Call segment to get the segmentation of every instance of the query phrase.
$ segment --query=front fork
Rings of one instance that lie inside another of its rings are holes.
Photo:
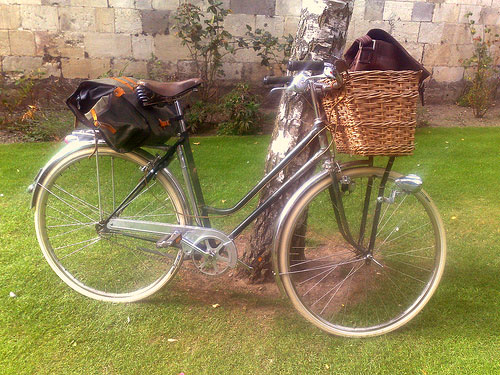
[[[364,239],[366,234],[368,213],[373,187],[373,178],[369,176],[365,196],[360,226],[360,230],[357,242],[352,234],[345,212],[342,197],[345,191],[341,191],[341,187],[345,186],[348,190],[350,181],[343,181],[342,171],[338,168],[334,168],[331,173],[332,179],[332,183],[329,189],[330,196],[337,223],[341,234],[347,242],[351,244],[356,251],[360,256],[364,256],[368,258],[372,258],[380,217],[381,210],[384,197],[385,187],[394,163],[395,157],[390,157],[386,166],[378,191],[374,216],[371,231],[369,243],[367,248],[363,246]],[[373,158],[369,158],[369,164],[373,166]]]

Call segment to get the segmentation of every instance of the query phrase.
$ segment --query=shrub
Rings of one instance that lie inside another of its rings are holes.
[[[468,89],[460,100],[463,103],[468,103],[472,108],[475,117],[482,118],[491,106],[499,83],[498,70],[494,64],[494,60],[490,50],[492,44],[498,42],[498,34],[492,35],[491,29],[485,27],[484,32],[484,38],[478,36],[474,20],[469,19],[472,13],[465,14],[469,21],[468,26],[473,39],[474,52],[472,56],[462,62],[464,67],[471,70],[471,76],[466,78],[470,81]]]
[[[229,93],[222,98],[220,106],[222,114],[227,120],[220,123],[218,127],[218,134],[229,135],[246,135],[255,133],[258,129],[258,125],[260,118],[259,110],[260,106],[258,101],[258,97],[250,93],[248,84],[240,83]]]

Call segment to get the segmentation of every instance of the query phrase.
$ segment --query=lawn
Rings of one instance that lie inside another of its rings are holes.
[[[37,171],[61,145],[52,143],[0,145],[0,374],[213,374],[500,374],[500,197],[500,128],[426,128],[418,131],[415,155],[398,159],[394,170],[419,174],[441,213],[448,235],[448,262],[440,287],[426,308],[408,325],[397,331],[381,337],[359,340],[328,336],[304,321],[286,302],[269,293],[254,294],[222,284],[196,285],[176,281],[168,288],[142,303],[119,305],[94,301],[79,295],[63,284],[44,260],[35,237],[29,195],[25,191]],[[210,137],[195,139],[195,156],[209,204],[228,206],[261,176],[269,136],[240,137]]]

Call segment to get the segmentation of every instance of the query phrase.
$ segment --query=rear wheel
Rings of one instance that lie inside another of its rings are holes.
[[[446,248],[444,229],[437,210],[427,194],[423,191],[416,193],[403,193],[393,182],[399,175],[392,173],[386,186],[385,197],[395,196],[394,201],[387,200],[383,203],[373,253],[366,253],[368,246],[379,186],[384,170],[377,168],[356,168],[342,172],[350,182],[339,187],[349,226],[358,248],[349,243],[340,232],[335,218],[330,191],[332,180],[328,174],[301,196],[293,207],[284,224],[280,241],[278,259],[280,276],[285,290],[297,310],[308,320],[326,332],[343,336],[360,337],[380,335],[398,328],[410,321],[427,303],[437,287],[444,269]],[[363,217],[362,213],[365,203],[369,205],[364,234],[362,228]],[[372,183],[371,194],[369,187]]]
[[[78,292],[95,299],[116,302],[132,302],[150,296],[171,280],[182,263],[183,251],[175,248],[156,249],[153,237],[148,239],[109,233],[101,230],[99,222],[112,213],[145,174],[141,168],[148,164],[148,158],[138,153],[118,153],[105,146],[99,146],[99,152],[94,154],[94,146],[78,150],[62,159],[39,181],[40,189],[36,204],[35,221],[37,236],[44,255],[51,267],[65,283]],[[182,199],[167,174],[160,173],[120,214],[121,218],[184,224],[186,216]]]

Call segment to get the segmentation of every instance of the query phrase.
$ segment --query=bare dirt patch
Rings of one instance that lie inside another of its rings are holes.
[[[184,262],[176,278],[175,286],[172,287],[175,291],[189,294],[192,299],[197,302],[204,305],[219,305],[229,308],[241,309],[243,311],[250,310],[258,310],[258,314],[269,315],[273,315],[276,311],[276,306],[274,302],[281,298],[281,294],[277,285],[275,282],[260,284],[252,284],[246,277],[241,277],[237,269],[228,271],[224,274],[217,276],[210,276],[200,273],[196,268],[191,260],[187,259]],[[236,244],[240,256],[249,242],[248,236],[243,235],[236,240]]]
[[[492,106],[483,118],[474,118],[472,108],[462,107],[452,104],[437,104],[427,105],[419,109],[419,116],[420,122],[424,122],[425,125],[432,127],[483,127],[500,126],[500,102],[496,102],[494,106]]]

